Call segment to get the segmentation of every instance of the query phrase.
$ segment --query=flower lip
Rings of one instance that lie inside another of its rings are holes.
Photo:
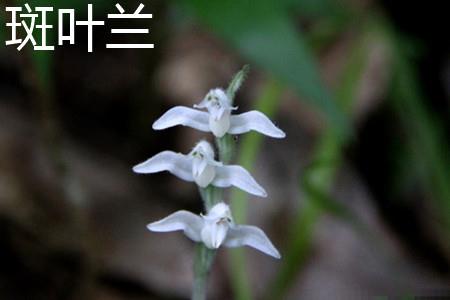
[[[232,225],[231,220],[231,212],[229,206],[222,202],[212,207],[206,216],[202,216],[204,221],[204,227],[201,234],[203,242],[210,248],[216,249],[220,247],[226,239],[228,231]]]
[[[192,173],[194,180],[199,186],[204,188],[210,184],[214,179],[216,175],[216,167],[222,166],[222,163],[214,160],[214,151],[212,147],[209,142],[203,140],[198,143],[190,153],[192,165]]]

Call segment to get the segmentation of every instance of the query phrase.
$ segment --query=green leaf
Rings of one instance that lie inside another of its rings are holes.
[[[403,154],[416,166],[407,166],[410,172],[414,169],[420,169],[419,177],[434,204],[435,209],[441,216],[441,223],[443,228],[450,232],[450,187],[449,183],[450,173],[450,152],[448,139],[445,135],[445,130],[437,115],[432,112],[427,105],[428,101],[422,89],[414,63],[414,59],[421,50],[415,42],[405,38],[396,31],[387,19],[377,16],[373,21],[374,25],[390,46],[393,57],[393,75],[390,92],[393,100],[391,104],[399,117],[399,123],[405,132],[406,144],[409,153]],[[409,162],[404,159],[404,163]]]
[[[427,101],[421,89],[418,77],[411,63],[405,54],[406,51],[401,44],[394,44],[395,54],[395,71],[392,89],[392,94],[394,98],[394,106],[400,117],[402,126],[407,135],[408,142],[415,162],[419,164],[422,171],[421,178],[435,203],[436,208],[441,214],[444,226],[450,231],[450,167],[448,139],[445,136],[442,129],[443,127],[426,105]]]
[[[335,201],[328,195],[342,161],[343,149],[349,140],[342,140],[332,128],[327,128],[317,143],[311,164],[305,171],[300,183],[300,187],[304,195],[302,207],[297,219],[292,223],[288,248],[284,257],[282,266],[273,283],[271,289],[267,293],[269,299],[284,299],[288,289],[293,282],[305,261],[310,249],[314,227],[319,217],[326,212],[348,221],[359,230],[363,227],[347,208]],[[348,56],[344,70],[340,77],[340,83],[335,93],[339,103],[349,115],[352,109],[364,68],[368,60],[368,49],[369,45],[367,37],[372,36],[372,31],[367,26],[362,28],[361,37],[356,40]]]
[[[301,32],[291,19],[285,6],[277,1],[259,0],[256,6],[254,1],[224,1],[192,0],[180,2],[186,10],[197,16],[202,22],[228,42],[252,63],[257,65],[282,82],[290,86],[304,99],[315,105],[324,115],[330,126],[336,130],[340,137],[349,136],[350,127],[347,119],[323,84],[318,72],[314,58],[307,45]]]
[[[281,0],[285,6],[289,9],[294,9],[296,13],[304,17],[315,18],[325,17],[330,18],[344,17],[349,15],[349,8],[338,1],[334,0]]]

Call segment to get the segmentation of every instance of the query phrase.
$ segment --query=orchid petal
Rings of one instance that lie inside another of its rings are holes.
[[[219,167],[223,166],[223,163],[221,161],[217,161],[213,159],[208,157],[207,159],[208,165],[215,166],[215,167]]]
[[[231,115],[230,128],[228,132],[230,134],[240,134],[248,132],[252,130],[256,131],[268,136],[275,138],[283,138],[286,136],[284,132],[273,124],[271,120],[267,116],[262,113],[258,111],[252,111],[237,115]]]
[[[208,160],[205,158],[194,157],[192,163],[192,172],[194,177],[197,176],[198,176],[203,173],[208,165]]]
[[[282,257],[280,254],[263,231],[257,227],[253,226],[243,225],[237,225],[229,228],[227,236],[223,246],[234,248],[234,247],[247,246],[254,248],[266,254],[278,259]]]
[[[163,151],[144,162],[133,167],[133,171],[137,173],[141,173],[145,174],[150,173],[155,173],[164,171],[168,171],[174,175],[184,180],[189,181],[194,181],[192,170],[192,158],[189,158],[188,156],[170,151]]]
[[[219,121],[223,117],[225,112],[230,112],[224,107],[219,107],[210,110],[210,115],[213,119],[215,121]]]
[[[174,213],[161,220],[148,224],[147,227],[150,231],[159,232],[169,232],[182,230],[186,236],[192,240],[197,242],[201,241],[201,232],[204,225],[204,222],[201,217],[190,212],[181,210]]]
[[[267,194],[263,187],[260,186],[247,170],[240,166],[236,165],[224,165],[226,166],[216,167],[216,176],[212,183],[215,186],[223,188],[225,187],[234,186],[243,190],[249,193],[257,196],[266,197]]]
[[[208,248],[212,249],[216,249],[220,247],[226,238],[229,227],[229,224],[219,221],[215,222],[206,223],[201,232],[201,237],[203,242]]]
[[[210,111],[211,115],[209,119],[209,126],[211,131],[214,135],[215,136],[219,138],[223,137],[229,130],[230,128],[230,114],[229,112],[224,115],[220,118],[216,119]]]
[[[152,128],[155,130],[160,130],[172,127],[179,125],[191,127],[198,130],[205,132],[210,132],[209,125],[209,114],[205,112],[182,106],[176,106],[169,110],[165,113],[157,120],[153,124]]]
[[[199,103],[198,104],[194,104],[193,107],[197,109],[206,109],[208,107],[208,103],[206,99],[203,100]]]
[[[205,164],[205,167],[201,173],[197,173],[193,172],[193,176],[195,181],[197,185],[203,188],[206,188],[213,180],[216,174],[215,167],[207,164]]]
[[[214,150],[212,146],[209,142],[205,140],[202,140],[198,142],[190,153],[188,154],[193,155],[195,154],[193,153],[199,152],[209,159],[214,159]]]
[[[204,219],[208,221],[219,220],[225,218],[233,219],[232,218],[230,208],[228,205],[223,202],[219,202],[210,209],[207,215],[203,216]]]

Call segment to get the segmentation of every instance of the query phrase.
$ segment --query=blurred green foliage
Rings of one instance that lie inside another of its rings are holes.
[[[318,107],[328,120],[330,127],[335,128],[338,134],[344,138],[350,134],[349,123],[322,82],[312,53],[307,45],[300,29],[293,21],[288,12],[286,3],[268,0],[260,0],[256,6],[254,1],[222,1],[193,0],[180,2],[184,7],[195,15],[205,24],[227,41],[252,63],[267,71],[279,80],[287,84],[303,97]]]
[[[448,148],[439,125],[431,116],[424,105],[425,101],[412,66],[397,37],[383,17],[368,18],[360,29],[360,38],[356,40],[352,50],[349,54],[346,68],[341,76],[341,81],[335,93],[336,98],[343,111],[349,115],[352,110],[356,94],[363,72],[368,61],[370,42],[374,40],[387,46],[394,62],[392,76],[392,96],[395,110],[399,112],[403,126],[408,133],[408,149],[413,152],[415,158],[420,164],[422,182],[432,195],[436,206],[440,207],[444,223],[450,221],[450,198],[448,181],[449,177]],[[321,213],[328,212],[347,220],[352,221],[353,216],[343,207],[327,196],[328,191],[333,183],[335,174],[340,165],[344,148],[349,141],[342,138],[330,127],[324,133],[318,144],[315,157],[311,166],[303,175],[302,186],[306,202],[299,214],[298,219],[294,223],[292,237],[283,261],[283,266],[271,290],[267,293],[270,298],[282,298],[287,289],[299,270],[301,264],[307,256],[314,224]],[[252,299],[243,271],[244,260],[241,254],[234,254],[234,285],[237,299]],[[250,169],[253,164],[261,142],[250,136],[242,146],[242,155],[239,162]],[[241,196],[237,193],[232,196],[236,207],[237,219],[243,220],[246,210],[246,205]],[[357,230],[364,229],[356,220]]]
[[[245,255],[243,249],[234,249],[230,252],[231,260],[231,281],[236,299],[252,299],[249,281],[246,270]],[[260,149],[263,143],[264,137],[260,134],[251,132],[242,137],[237,163],[250,171],[254,168]],[[259,98],[256,102],[255,109],[262,112],[269,117],[276,115],[279,105],[279,99],[283,91],[282,85],[275,81],[269,81],[266,85]],[[234,216],[237,223],[244,223],[247,215],[247,205],[248,194],[234,188],[231,195],[231,202]]]
[[[182,3],[207,26],[227,41],[246,58],[298,92],[312,102],[329,120],[328,126],[319,140],[311,167],[305,172],[301,187],[307,201],[294,224],[294,229],[280,273],[268,295],[273,298],[282,298],[306,257],[313,227],[320,214],[327,212],[351,221],[352,217],[348,211],[329,197],[328,193],[341,162],[344,150],[349,142],[349,120],[356,94],[370,51],[370,40],[376,39],[387,47],[394,61],[392,82],[393,86],[392,92],[397,104],[395,108],[402,116],[403,126],[410,129],[409,142],[422,165],[423,174],[422,182],[428,186],[438,207],[444,208],[444,218],[448,220],[450,215],[448,175],[449,165],[444,154],[448,152],[444,138],[440,138],[438,127],[424,107],[425,100],[422,96],[411,64],[397,44],[400,39],[390,28],[384,17],[376,14],[362,15],[337,1],[296,1],[292,0],[278,1],[259,1],[257,6],[251,1],[226,1],[218,2],[198,0]],[[355,22],[359,24],[357,30],[360,34],[349,54],[346,68],[334,96],[330,95],[320,79],[311,49],[320,49]],[[232,257],[233,271],[232,278],[236,299],[252,299],[244,271],[244,259],[241,251],[235,251]],[[250,136],[243,141],[239,163],[251,170],[262,141]],[[305,35],[290,17],[288,8],[292,8],[304,18],[319,18],[311,30]],[[235,192],[232,198],[238,221],[244,221],[246,210],[245,196]]]
[[[405,149],[414,158],[413,160],[416,165],[410,165],[410,161],[404,159],[403,162],[409,164],[408,168],[412,171],[416,171],[431,197],[435,202],[435,206],[441,215],[441,223],[450,230],[450,159],[449,155],[450,151],[448,141],[443,132],[444,127],[436,116],[431,113],[426,105],[427,101],[421,89],[421,84],[417,78],[418,76],[410,59],[408,59],[407,48],[408,44],[403,44],[401,39],[397,37],[390,27],[386,26],[385,29],[394,51],[394,69],[391,92],[393,101],[393,107],[400,117],[401,125],[406,135],[408,145]]]
[[[300,187],[303,192],[302,207],[296,220],[294,220],[290,234],[290,242],[286,248],[286,253],[280,271],[268,293],[268,299],[283,299],[289,287],[292,283],[306,259],[310,248],[313,230],[318,218],[324,213],[330,213],[346,220],[352,220],[353,216],[342,205],[335,201],[328,195],[343,158],[343,152],[346,142],[339,138],[333,130],[326,129],[317,143],[312,162],[302,175]],[[368,61],[369,46],[368,39],[372,32],[366,27],[360,32],[360,38],[356,39],[348,56],[344,70],[340,77],[340,82],[335,94],[339,104],[348,116],[352,111],[362,74]]]

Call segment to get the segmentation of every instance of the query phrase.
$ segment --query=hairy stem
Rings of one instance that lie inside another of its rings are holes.
[[[194,273],[194,283],[192,297],[193,300],[205,300],[207,292],[207,281],[210,269],[215,257],[216,250],[209,249],[203,244],[198,243],[196,246],[195,254]]]
[[[217,250],[207,248],[204,244],[200,243],[196,245],[194,261],[194,282],[192,294],[192,300],[206,300],[208,276]],[[222,190],[211,185],[205,188],[198,188],[204,205],[205,212],[208,213],[213,206],[223,200],[223,195]],[[216,144],[219,154],[219,160],[226,164],[230,162],[233,154],[233,138],[227,134],[221,138],[216,138]],[[244,68],[235,75],[227,90],[227,94],[232,104],[235,94],[242,84],[248,72],[249,68],[248,66],[244,66]]]
[[[216,143],[219,153],[219,157],[221,162],[225,163],[225,164],[230,162],[233,156],[234,152],[234,147],[233,138],[231,135],[227,134],[221,138],[216,138]]]
[[[199,188],[199,192],[201,196],[202,200],[204,204],[204,208],[206,212],[207,213],[215,204],[219,203],[222,199],[222,191],[219,189],[211,185],[205,188]]]

